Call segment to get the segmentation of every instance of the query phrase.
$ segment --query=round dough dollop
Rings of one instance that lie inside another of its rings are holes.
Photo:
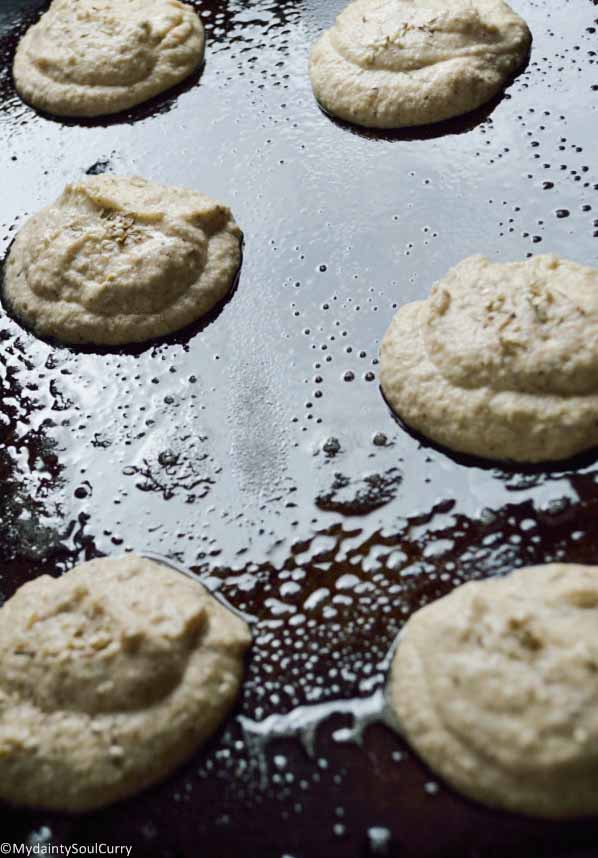
[[[12,804],[75,812],[94,809],[124,798],[165,777],[213,733],[234,702],[243,674],[243,654],[250,642],[249,630],[242,620],[217,602],[201,585],[168,568],[138,556],[130,555],[119,558],[96,560],[82,564],[56,580],[45,575],[21,587],[0,611],[0,798]]]
[[[598,270],[548,255],[508,264],[494,263],[480,256],[466,258],[434,286],[429,299],[405,305],[396,314],[381,345],[381,386],[391,407],[409,426],[436,442],[455,451],[491,459],[533,462],[565,459],[598,445]]]
[[[465,795],[489,805],[535,816],[563,818],[598,814],[598,638],[598,568],[562,563],[517,570],[506,577],[468,583],[412,615],[399,638],[386,695],[407,740],[437,774]]]
[[[310,60],[310,78],[316,98],[329,113],[353,123],[374,128],[395,128],[433,123],[471,111],[493,98],[526,59],[531,39],[527,24],[502,0],[353,0],[338,17],[334,26],[323,34],[313,47]]]
[[[67,186],[58,200],[29,219],[20,231],[9,253],[3,292],[11,310],[38,333],[68,343],[90,343],[112,345],[140,342],[171,333],[190,324],[209,312],[230,291],[241,262],[241,234],[228,208],[195,191],[167,187],[141,179],[100,175]]]
[[[25,34],[18,45],[13,70],[16,88],[20,96],[35,107],[59,116],[92,117],[119,112],[145,101],[174,86],[201,66],[204,56],[204,30],[201,21],[191,6],[178,0],[53,0],[49,9]]]

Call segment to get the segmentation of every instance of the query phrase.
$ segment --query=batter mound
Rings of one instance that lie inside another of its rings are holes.
[[[548,255],[502,265],[478,256],[465,259],[434,286],[430,298],[400,307],[381,345],[381,386],[391,407],[410,426],[437,443],[456,451],[491,459],[533,462],[565,459],[598,445],[598,270]]]
[[[471,111],[493,98],[527,58],[531,39],[527,24],[502,0],[353,0],[338,17],[334,26],[323,34],[313,47],[310,62],[310,77],[316,98],[329,113],[355,124],[377,128],[395,128],[433,123]]]
[[[106,806],[164,778],[214,732],[229,711],[239,688],[243,671],[243,654],[251,642],[247,625],[213,598],[201,585],[162,565],[132,554],[120,558],[96,560],[80,565],[56,580],[45,575],[21,587],[0,611],[0,798],[12,804],[75,812]]]
[[[195,191],[158,185],[141,179],[101,175],[68,185],[57,201],[29,219],[19,233],[11,249],[6,268],[4,295],[13,312],[42,336],[51,336],[62,342],[116,345],[138,342],[169,334],[201,318],[226,296],[232,286],[241,261],[241,234],[228,208]]]
[[[468,583],[414,614],[401,632],[386,693],[407,740],[435,772],[463,794],[486,804],[539,817],[568,818],[598,814],[598,635],[598,568],[569,564],[554,564],[517,570],[506,577]]]
[[[47,12],[25,34],[18,45],[13,70],[16,88],[21,97],[35,107],[59,116],[74,117],[92,117],[119,112],[152,98],[179,83],[200,67],[204,58],[204,31],[202,23],[192,7],[177,0],[54,0]]]

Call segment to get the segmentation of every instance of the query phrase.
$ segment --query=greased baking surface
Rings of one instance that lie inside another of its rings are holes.
[[[450,266],[474,252],[502,262],[545,251],[596,266],[596,157],[590,138],[596,69],[596,8],[581,0],[557,8],[547,2],[514,4],[535,34],[531,63],[499,104],[439,129],[388,135],[356,131],[329,120],[315,105],[306,72],[310,45],[343,6],[310,2],[196,4],[207,30],[207,57],[204,75],[172,96],[105,124],[59,123],[39,117],[16,97],[7,70],[1,86],[0,143],[4,187],[0,235],[4,252],[23,221],[88,171],[143,175],[152,180],[195,188],[229,203],[245,233],[243,269],[234,298],[192,336],[113,354],[55,348],[32,337],[4,314],[0,327],[3,396],[0,463],[4,515],[2,591],[6,597],[25,579],[66,568],[96,553],[119,553],[126,547],[168,554],[203,572],[206,583],[257,618],[254,649],[238,711],[253,722],[305,706],[369,697],[384,685],[384,660],[397,631],[413,609],[468,579],[554,559],[591,563],[596,558],[597,466],[589,459],[576,469],[503,471],[454,460],[413,438],[394,422],[379,392],[376,358],[380,340],[399,303],[422,298]],[[346,714],[326,719],[316,734],[313,760],[295,737],[257,747],[233,716],[219,737],[168,783],[113,810],[78,821],[44,815],[7,814],[6,827],[16,838],[41,837],[53,843],[133,842],[136,855],[203,857],[350,858],[360,855],[460,856],[593,854],[596,824],[553,826],[492,813],[457,798],[432,778],[394,735],[380,725],[364,732],[364,749],[337,741],[352,719]],[[17,37],[42,3],[2,4],[2,67],[8,68]]]

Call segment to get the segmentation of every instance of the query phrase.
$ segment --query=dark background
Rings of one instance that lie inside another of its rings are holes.
[[[593,562],[596,556],[597,467],[592,456],[564,468],[511,471],[453,459],[406,433],[389,414],[376,382],[378,344],[398,304],[426,295],[435,279],[465,256],[478,252],[503,262],[546,251],[596,265],[598,159],[596,153],[596,6],[588,0],[515,0],[535,35],[530,63],[501,99],[465,119],[407,133],[377,134],[351,129],[324,116],[313,100],[306,71],[309,46],[345,2],[196,2],[208,34],[206,70],[171,94],[127,115],[95,123],[59,122],[36,114],[15,95],[9,70],[17,38],[47,4],[34,0],[3,0],[0,9],[0,233],[3,254],[26,217],[58,196],[66,182],[90,172],[112,171],[195,188],[229,203],[245,233],[245,257],[237,292],[207,324],[157,344],[115,354],[61,348],[36,340],[4,313],[0,319],[0,502],[2,510],[0,592],[7,598],[19,584],[42,573],[57,574],[88,557],[131,549],[165,554],[198,570],[206,584],[255,617],[255,641],[239,706],[217,737],[169,781],[127,802],[80,819],[3,810],[0,839],[22,842],[131,844],[135,856],[203,858],[344,858],[372,855],[472,858],[515,856],[598,857],[598,824],[538,822],[487,810],[457,797],[421,766],[392,732],[379,723],[366,729],[363,744],[339,742],[335,732],[351,723],[350,714],[323,717],[311,758],[283,715],[305,705],[305,723],[333,710],[319,705],[366,698],[384,685],[384,657],[408,613],[463,581],[554,558]],[[238,716],[256,722],[280,714],[275,727],[289,737],[259,742]]]

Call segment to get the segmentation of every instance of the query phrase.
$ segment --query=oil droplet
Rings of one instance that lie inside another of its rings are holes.
[[[329,437],[324,443],[322,448],[324,452],[327,456],[332,457],[339,453],[341,449],[341,445],[339,440],[335,437]]]
[[[369,853],[376,856],[382,855],[383,856],[388,854],[388,849],[390,844],[391,834],[390,830],[381,826],[373,826],[368,829],[367,834],[368,839]]]

